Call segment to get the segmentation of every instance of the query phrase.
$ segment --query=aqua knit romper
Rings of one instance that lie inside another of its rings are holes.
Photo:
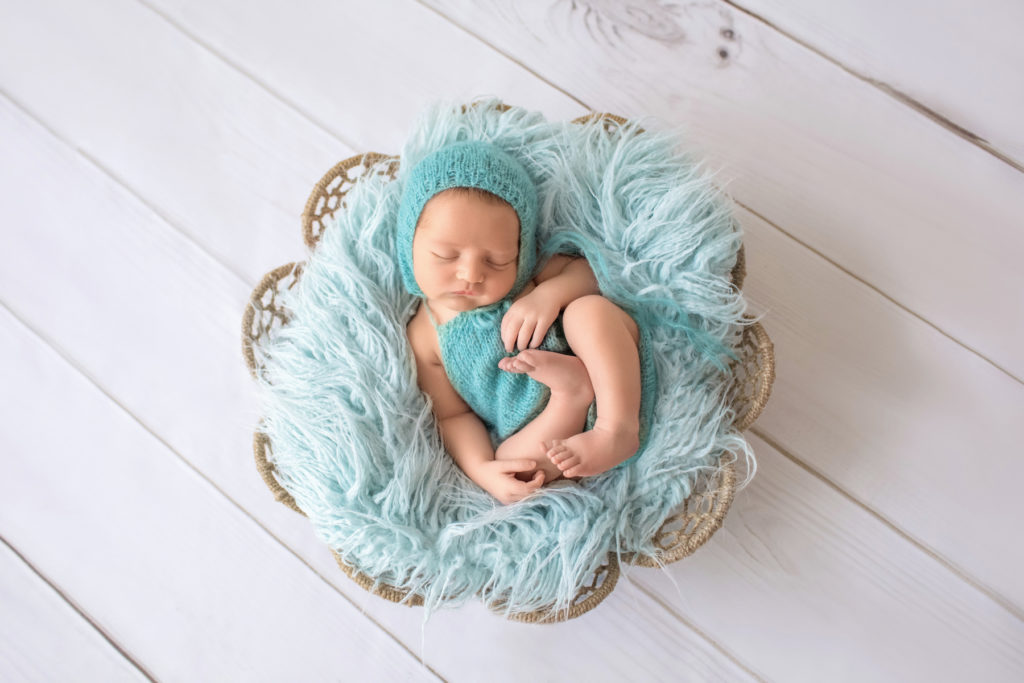
[[[516,355],[506,352],[500,334],[501,321],[514,300],[510,297],[497,303],[460,313],[448,322],[438,325],[428,307],[428,314],[437,331],[443,367],[453,387],[499,442],[514,434],[542,412],[550,396],[549,388],[525,374],[504,371],[497,366],[500,359]],[[653,364],[645,351],[650,347],[648,333],[641,328],[640,348],[641,372],[640,448],[637,454],[643,450],[653,411],[653,398],[656,394],[656,380]],[[571,354],[559,317],[548,330],[539,349],[547,351]],[[596,418],[596,406],[592,403],[584,429],[591,429]]]

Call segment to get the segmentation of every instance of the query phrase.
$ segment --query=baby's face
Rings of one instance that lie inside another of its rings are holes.
[[[510,205],[469,194],[449,190],[438,194],[428,201],[422,212],[413,239],[413,274],[430,305],[443,307],[454,312],[461,312],[498,302],[510,292],[516,280],[519,245],[519,223],[517,214]]]

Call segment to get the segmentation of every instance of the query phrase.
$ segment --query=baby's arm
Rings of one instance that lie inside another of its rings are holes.
[[[458,466],[476,483],[504,504],[518,501],[541,486],[544,479],[544,473],[539,470],[531,481],[524,482],[515,478],[516,473],[536,470],[536,462],[526,459],[496,460],[489,436],[483,423],[456,392],[446,374],[435,345],[436,335],[425,315],[417,314],[409,324],[407,332],[416,362],[418,382],[421,389],[431,397],[433,409],[444,444]]]
[[[600,293],[592,270],[585,258],[562,255],[554,255],[535,278],[536,286],[512,304],[502,321],[501,334],[506,351],[511,353],[515,349],[538,348],[542,342],[547,331],[563,309],[572,301],[586,295]]]

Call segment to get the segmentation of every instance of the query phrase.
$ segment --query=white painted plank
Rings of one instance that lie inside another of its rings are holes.
[[[0,681],[60,681],[83,680],[83,672],[92,680],[110,682],[147,680],[145,676],[50,586],[41,578],[4,543],[0,543],[0,603],[3,607],[3,616],[0,620]]]
[[[823,3],[812,0],[742,0],[736,4],[871,81],[906,96],[974,136],[980,144],[1024,167],[1024,132],[1019,123],[1024,107],[1024,81],[1019,73],[1024,62],[1024,48],[1020,40],[1020,30],[1024,23],[1024,4],[1010,0],[983,0],[971,3],[970,8],[954,0],[934,0],[925,7],[918,3],[871,0]]]
[[[37,114],[51,128],[131,188],[147,188],[142,194],[166,217],[202,243],[213,254],[249,279],[257,281],[268,265],[301,258],[304,252],[298,228],[302,203],[322,171],[353,152],[313,124],[294,129],[295,112],[247,79],[239,78],[236,87],[222,88],[225,73],[238,74],[207,50],[185,39],[154,12],[131,0],[103,0],[87,5],[59,0],[6,8],[0,27],[0,80],[4,92]],[[245,207],[244,215],[233,212],[230,207]],[[260,264],[247,271],[241,264]]]
[[[435,680],[417,659],[271,538],[255,523],[57,355],[4,309],[0,313],[0,370],[7,388],[0,402],[6,425],[0,436],[4,475],[0,481],[0,524],[5,538],[64,590],[147,671],[160,680],[328,680],[345,671],[355,678]]]
[[[771,400],[756,426],[772,440],[1015,605],[1018,614],[1024,614],[1024,546],[1005,541],[1015,536],[1024,508],[1017,484],[1024,476],[1017,426],[1024,422],[1024,386],[862,284],[852,280],[748,212],[741,212],[749,258],[746,291],[768,315],[765,323],[775,343],[777,376]]]
[[[394,605],[365,593],[339,571],[325,548],[315,539],[307,521],[275,502],[256,473],[251,457],[251,434],[257,420],[251,385],[238,351],[238,322],[249,289],[180,234],[0,98],[0,155],[19,162],[0,170],[0,182],[11,189],[11,199],[0,208],[3,224],[27,226],[0,255],[0,292],[12,308],[61,345],[123,405],[289,545],[332,584],[338,587],[417,654],[421,653],[421,611]],[[628,677],[639,660],[654,679],[672,679],[685,669],[701,680],[744,680],[750,677],[741,667],[646,596],[615,596],[592,614],[569,623],[546,627],[510,623],[479,608],[438,615],[428,626],[425,660],[445,678],[468,680],[499,679],[545,678],[555,660],[565,678]],[[563,658],[566,642],[582,638],[595,650],[586,658]],[[38,177],[62,187],[62,204],[53,204]],[[290,628],[336,630],[296,616]],[[467,656],[465,645],[468,639],[488,656]],[[267,564],[284,551],[267,548]],[[66,222],[67,206],[74,206],[74,222]],[[306,647],[326,646],[323,641],[311,641]],[[623,633],[623,622],[637,626]],[[294,561],[287,553],[278,562]]]
[[[0,457],[5,475],[0,481],[0,526],[6,539],[66,592],[126,651],[159,680],[327,680],[345,672],[355,678],[436,680],[412,655],[288,552],[234,505],[5,310],[0,310],[0,370],[7,388],[0,401],[6,427],[0,434]]]
[[[292,33],[256,45],[264,60],[245,69],[257,72],[260,83],[253,82],[214,53],[223,47],[214,39],[209,49],[193,42],[154,11],[131,0],[104,0],[86,5],[68,0],[48,0],[10,8],[0,24],[0,85],[6,93],[133,189],[225,264],[254,283],[275,265],[304,258],[298,221],[306,198],[316,181],[339,160],[363,151],[397,152],[410,121],[426,101],[436,98],[461,99],[500,91],[557,117],[577,116],[585,110],[418,4],[399,2],[329,4],[327,14],[294,5],[228,7],[225,3],[200,3],[184,10],[219,13],[235,31],[243,25],[286,28]],[[314,123],[296,113],[290,101],[309,99],[318,107]],[[419,58],[408,60],[393,45],[405,38]],[[378,55],[371,71],[356,68],[369,55]],[[342,140],[357,134],[361,147],[353,149]],[[280,95],[268,94],[264,82],[275,87]]]
[[[426,0],[462,26],[594,108],[630,115],[652,115],[689,130],[728,184],[729,191],[745,205],[1017,377],[1024,379],[1024,317],[1007,313],[1024,309],[1024,272],[1018,262],[1024,246],[1024,174],[834,64],[723,2],[666,7],[645,2],[653,17],[618,9],[615,2],[592,3]]]
[[[424,105],[439,99],[467,101],[480,96],[499,96],[525,107],[539,110],[556,119],[573,118],[586,112],[584,106],[520,68],[415,0],[380,0],[370,3],[353,0],[297,0],[288,4],[263,3],[259,12],[251,11],[252,3],[224,0],[213,3],[190,0],[146,0],[148,4],[255,77],[266,86],[359,151],[399,152],[411,120]],[[248,13],[245,23],[238,21],[239,12]]]
[[[651,585],[664,592],[667,601],[747,661],[757,661],[760,672],[773,681],[1020,681],[1024,676],[1024,622],[938,564],[929,555],[908,545],[902,536],[786,458],[756,436],[751,441],[761,460],[757,476],[736,500],[724,526],[699,553],[670,567],[669,576],[681,587],[682,597],[677,597],[669,577],[650,571]]]

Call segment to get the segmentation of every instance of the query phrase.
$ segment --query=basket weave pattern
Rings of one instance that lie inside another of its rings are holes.
[[[656,567],[676,561],[693,553],[720,527],[733,498],[736,482],[735,464],[725,463],[715,471],[698,477],[692,494],[662,525],[652,540],[659,553],[654,557],[627,553],[621,555],[623,561],[639,566]],[[774,357],[772,343],[761,324],[752,322],[744,327],[735,347],[739,357],[732,367],[735,380],[730,397],[736,416],[735,428],[740,432],[753,424],[767,402],[774,379]],[[368,173],[380,173],[394,179],[399,163],[398,157],[368,153],[349,158],[335,165],[314,187],[302,216],[303,239],[311,249],[315,248],[330,218],[344,203],[345,195],[355,182]],[[262,374],[259,349],[281,327],[289,323],[289,313],[278,301],[278,295],[295,285],[302,273],[302,263],[289,263],[267,273],[253,292],[243,318],[243,355],[254,379]],[[507,615],[513,620],[534,623],[562,621],[576,617],[592,609],[608,595],[616,584],[620,572],[617,555],[610,552],[607,561],[595,571],[591,583],[580,590],[569,608],[556,613],[547,610]],[[294,499],[277,481],[272,463],[272,448],[268,437],[257,429],[254,438],[254,453],[259,473],[278,501],[302,514]],[[373,580],[345,563],[338,554],[334,554],[340,568],[360,586],[385,599],[414,606],[423,604],[422,597]],[[741,246],[736,264],[731,274],[734,286],[741,289],[745,274],[745,253]],[[609,131],[626,120],[612,115],[594,114],[575,120],[579,123],[599,115]],[[503,612],[501,602],[488,605],[495,611]]]

